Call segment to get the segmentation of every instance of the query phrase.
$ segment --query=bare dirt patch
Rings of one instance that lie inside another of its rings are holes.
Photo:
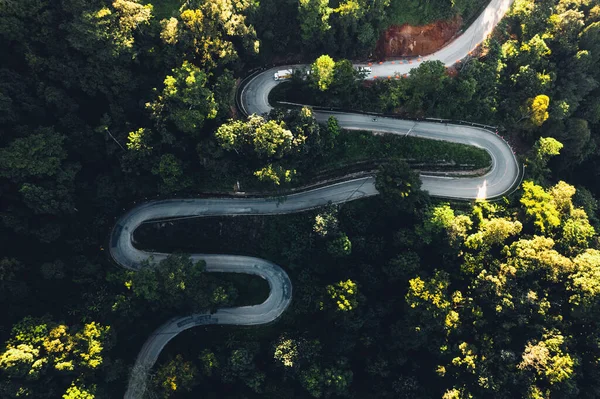
[[[380,59],[386,59],[395,57],[412,56],[422,56],[430,54],[438,50],[454,38],[462,25],[462,18],[458,16],[450,20],[444,20],[421,26],[413,26],[406,24],[400,26],[394,25],[388,28],[382,35],[377,43],[376,52],[376,56]]]

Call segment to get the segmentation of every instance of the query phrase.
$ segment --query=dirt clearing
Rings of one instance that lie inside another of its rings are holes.
[[[395,57],[412,56],[422,56],[430,54],[440,49],[456,36],[462,24],[462,18],[459,16],[449,20],[437,21],[428,25],[418,26],[413,26],[406,24],[399,26],[394,25],[388,28],[382,35],[377,43],[376,54],[377,59],[386,59]]]

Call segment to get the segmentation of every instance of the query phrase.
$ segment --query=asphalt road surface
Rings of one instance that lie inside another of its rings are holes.
[[[111,234],[110,253],[114,261],[123,267],[137,271],[145,260],[155,263],[165,258],[168,254],[142,251],[135,248],[132,234],[143,222],[205,216],[268,215],[298,212],[333,203],[341,203],[376,195],[374,177],[365,177],[287,196],[284,200],[275,198],[176,199],[147,202],[132,209],[117,221]],[[421,175],[424,189],[434,196],[462,199],[487,198],[502,196],[515,186],[519,175],[519,166],[509,145],[494,133],[479,128],[437,123],[408,121],[354,114],[315,112],[318,121],[323,122],[331,115],[335,116],[343,128],[367,130],[456,142],[477,146],[486,150],[492,157],[492,167],[485,176],[474,178],[448,178]],[[201,325],[217,324],[226,325],[256,325],[269,323],[277,319],[288,307],[292,298],[292,284],[284,269],[266,260],[245,256],[193,254],[191,259],[206,261],[206,272],[243,273],[256,275],[265,279],[270,287],[270,294],[263,304],[233,308],[222,308],[212,314],[205,313],[173,318],[154,331],[144,344],[132,370],[125,398],[142,398],[146,390],[149,371],[168,342],[184,330]],[[438,52],[421,59],[423,60],[439,60],[448,66],[467,56],[470,51],[483,41],[509,8],[513,0],[492,0],[482,14],[464,33]],[[274,72],[287,67],[281,66],[266,71],[253,78],[240,93],[243,111],[248,114],[269,112],[268,94],[279,82],[273,79]],[[368,79],[407,73],[421,62],[416,59],[411,63],[388,62],[374,65]]]
[[[422,61],[435,60],[443,62],[447,66],[451,66],[468,56],[471,51],[484,41],[511,6],[513,0],[492,0],[486,8],[466,31],[435,53],[422,57],[415,57],[410,60],[396,61],[388,61],[381,64],[375,63],[371,66],[372,72],[368,74],[367,79],[394,77],[410,73],[410,70],[418,66]],[[242,110],[248,115],[253,114],[261,114],[269,112],[271,108],[268,102],[268,94],[274,87],[283,81],[275,81],[272,75],[279,70],[305,68],[309,65],[288,65],[271,68],[258,75],[248,83],[241,93]],[[355,66],[368,66],[363,63],[356,63]]]
[[[110,240],[110,254],[117,263],[126,268],[138,271],[143,261],[148,260],[154,263],[166,258],[169,254],[142,251],[134,247],[133,233],[143,223],[155,220],[172,220],[180,218],[229,215],[271,215],[298,212],[323,206],[329,203],[341,203],[370,196],[377,195],[373,177],[365,177],[287,196],[285,199],[275,198],[176,199],[146,202],[134,208],[120,218],[113,228]],[[244,273],[257,275],[265,279],[270,287],[269,297],[261,304],[250,306],[218,309],[214,314],[205,313],[173,318],[154,331],[143,346],[133,368],[125,398],[142,398],[146,388],[147,375],[163,348],[170,340],[183,331],[196,326],[209,324],[248,325],[266,324],[275,320],[286,310],[292,298],[292,285],[287,274],[278,266],[266,260],[243,256],[194,254],[190,257],[195,261],[202,260],[206,261],[206,272]]]

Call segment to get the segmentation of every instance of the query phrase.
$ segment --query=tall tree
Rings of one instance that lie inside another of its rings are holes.
[[[170,20],[163,25],[163,40],[169,44],[174,44],[179,47],[182,55],[193,54],[193,58],[198,65],[209,71],[219,66],[227,65],[238,58],[238,51],[233,41],[241,40],[241,49],[246,49],[250,53],[257,53],[259,49],[254,28],[246,23],[246,17],[244,13],[253,7],[254,3],[247,1],[223,0],[206,1],[200,0],[187,1],[179,18],[181,24]]]
[[[330,29],[329,16],[332,11],[327,0],[299,0],[298,7],[298,18],[300,23],[301,33],[303,44],[309,48],[316,48],[323,38],[325,33]]]
[[[563,144],[554,138],[548,137],[540,137],[536,142],[530,151],[531,155],[527,158],[527,172],[535,181],[539,180],[544,181],[550,173],[550,169],[546,168],[550,158],[560,154],[561,149],[563,148]]]
[[[253,154],[260,158],[280,158],[296,149],[306,141],[306,137],[302,130],[295,130],[296,136],[288,128],[284,121],[270,120],[266,120],[259,116],[251,115],[246,122],[231,120],[227,123],[220,126],[215,133],[217,140],[223,149],[230,150],[234,150],[239,153]]]
[[[313,85],[321,91],[326,91],[334,80],[335,62],[330,56],[326,55],[322,55],[312,64],[310,69],[311,73],[310,78],[311,84]]]
[[[534,98],[528,100],[526,106],[526,116],[534,126],[540,126],[547,120],[549,116],[548,109],[550,102],[550,98],[546,95],[539,95]]]
[[[177,129],[185,133],[198,134],[206,119],[212,119],[216,117],[218,108],[212,91],[206,87],[207,83],[207,75],[199,68],[188,62],[184,61],[181,67],[172,70],[173,75],[167,75],[164,81],[164,88],[154,101],[145,105],[152,111],[152,117],[156,120],[160,131],[165,130],[164,122],[171,121]]]

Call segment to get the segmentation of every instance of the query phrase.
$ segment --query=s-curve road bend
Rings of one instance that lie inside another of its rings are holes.
[[[330,203],[341,203],[378,194],[372,176],[335,184],[325,187],[290,195],[283,201],[279,198],[233,198],[211,199],[176,199],[146,202],[132,209],[117,221],[112,231],[110,239],[110,253],[114,261],[123,267],[133,270],[138,270],[144,261],[158,262],[166,258],[169,254],[141,251],[133,245],[133,233],[141,224],[149,221],[170,220],[186,217],[250,215],[271,215],[298,212],[320,207]],[[270,286],[269,297],[260,305],[218,309],[215,313],[205,313],[173,318],[158,328],[147,340],[139,353],[131,374],[125,398],[142,398],[146,389],[147,375],[163,348],[170,340],[183,331],[196,326],[210,324],[233,325],[259,325],[274,321],[286,310],[292,298],[292,285],[287,274],[278,266],[266,260],[245,256],[223,255],[191,254],[192,261],[205,260],[207,272],[238,273],[252,274],[264,278]]]
[[[422,61],[440,61],[447,66],[451,66],[468,56],[470,52],[486,39],[511,6],[514,0],[491,0],[486,8],[465,32],[436,52],[424,57],[415,57],[411,60],[396,61],[392,62],[374,63],[370,66],[371,70],[366,79],[384,78],[407,74]],[[278,70],[293,69],[307,69],[308,65],[304,64],[279,66],[269,69],[257,75],[245,85],[241,93],[241,111],[247,115],[255,114],[259,115],[270,112],[271,107],[268,102],[269,92],[278,84],[286,80],[275,81],[273,77]],[[355,67],[368,67],[363,63],[354,63]]]
[[[356,129],[403,135],[407,135],[471,145],[484,149],[490,154],[492,161],[491,168],[486,175],[475,178],[453,178],[422,175],[422,188],[434,196],[459,199],[496,198],[508,193],[517,183],[519,176],[519,165],[510,146],[500,137],[485,129],[462,125],[444,124],[432,122],[418,122],[348,113],[315,111],[314,115],[320,123],[325,123],[330,115],[337,118],[341,127],[345,129]],[[488,36],[510,7],[513,0],[492,0],[475,22],[461,35],[440,50],[421,60],[438,60],[449,66],[464,58]],[[269,104],[268,97],[273,88],[286,80],[274,80],[274,74],[280,69],[308,69],[307,64],[274,67],[254,76],[242,88],[239,94],[241,111],[246,115],[255,114],[261,115],[269,112],[273,107]],[[373,64],[367,79],[371,79],[405,74],[418,65],[419,59],[415,58],[410,64],[406,61],[393,63]],[[365,67],[365,64],[355,64],[356,67]]]
[[[133,246],[133,232],[144,222],[188,217],[280,214],[304,211],[331,203],[341,203],[378,194],[372,176],[290,195],[283,202],[276,198],[180,199],[147,202],[132,209],[117,221],[111,234],[110,253],[114,261],[123,267],[137,271],[146,259],[154,263],[166,258],[169,254],[140,251]],[[342,128],[416,136],[477,146],[486,150],[492,157],[492,167],[485,176],[474,178],[444,178],[422,175],[422,188],[434,196],[462,199],[488,198],[503,196],[518,182],[519,166],[509,145],[492,132],[479,128],[428,122],[417,122],[337,112],[314,112],[319,122],[325,122],[330,115],[336,116]],[[143,345],[132,371],[125,398],[143,398],[149,372],[165,345],[179,333],[195,326],[212,324],[231,325],[259,325],[274,321],[287,309],[292,297],[292,285],[287,274],[278,266],[266,260],[244,256],[192,254],[192,261],[205,260],[207,272],[238,273],[254,274],[263,278],[270,284],[270,294],[266,301],[259,305],[220,309],[213,313],[205,313],[173,318],[158,328]],[[464,33],[438,52],[423,58],[423,60],[440,60],[447,66],[467,56],[470,51],[483,41],[509,8],[513,0],[492,0],[480,16]],[[280,66],[257,75],[246,84],[240,94],[242,112],[246,114],[265,114],[272,108],[268,102],[268,94],[280,81],[275,81],[272,74],[287,67]],[[367,79],[407,73],[420,62],[416,60],[412,63],[387,63],[374,65]],[[287,68],[303,68],[307,65],[295,65]]]

